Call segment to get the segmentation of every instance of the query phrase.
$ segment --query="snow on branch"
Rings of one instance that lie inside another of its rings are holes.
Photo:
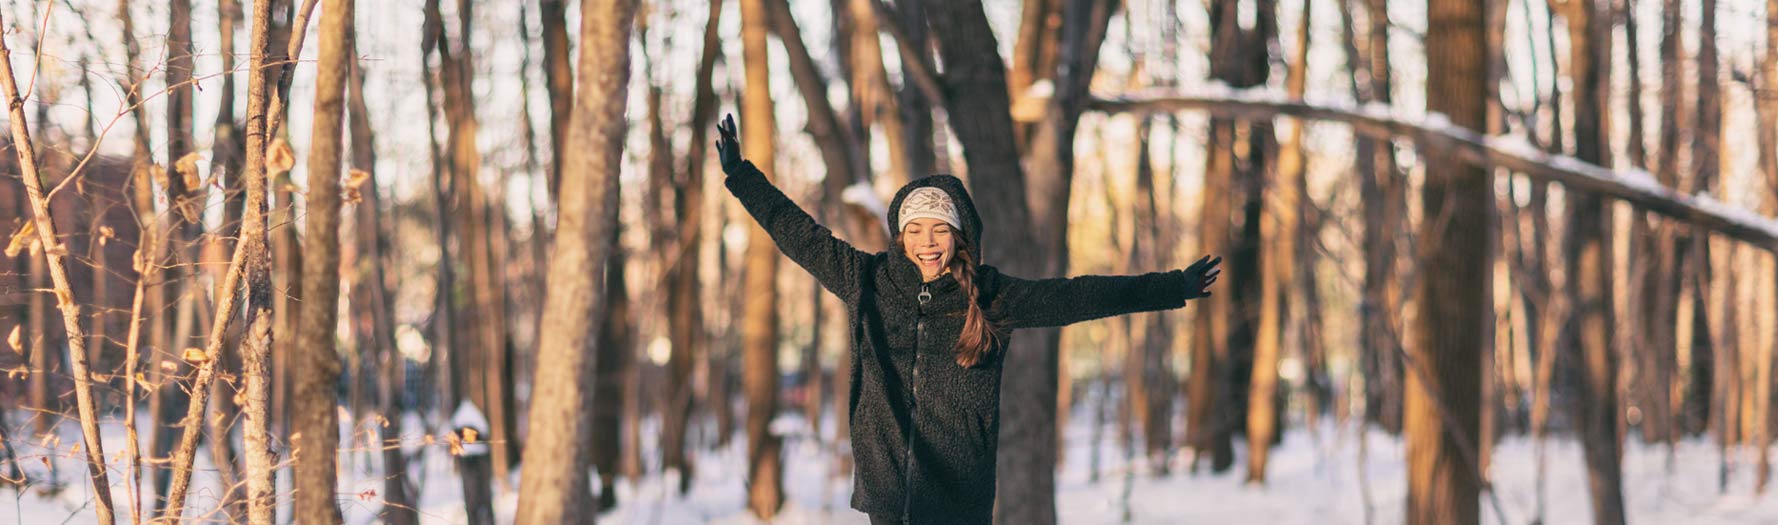
[[[1110,113],[1127,112],[1136,113],[1204,111],[1227,117],[1270,118],[1278,115],[1345,123],[1362,133],[1381,138],[1408,138],[1424,147],[1453,151],[1468,161],[1521,173],[1536,179],[1560,183],[1573,191],[1592,192],[1624,200],[1639,207],[1778,253],[1778,221],[1709,197],[1687,195],[1659,184],[1649,172],[1637,169],[1609,169],[1568,156],[1547,154],[1519,137],[1499,135],[1490,136],[1456,125],[1440,114],[1410,115],[1380,103],[1358,106],[1347,100],[1290,100],[1280,92],[1264,88],[1237,90],[1218,85],[1201,90],[1161,89],[1131,91],[1115,97],[1094,98],[1088,109]]]

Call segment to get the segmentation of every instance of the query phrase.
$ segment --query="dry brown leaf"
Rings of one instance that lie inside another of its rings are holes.
[[[190,347],[182,350],[182,357],[185,361],[196,364],[200,364],[208,361],[208,357],[202,349],[194,347]]]
[[[167,187],[168,181],[165,168],[157,164],[152,164],[147,167],[153,180],[159,185],[164,188]]]
[[[462,440],[454,433],[451,433],[448,442],[450,454],[456,456],[461,456],[464,451],[462,444]]]
[[[347,204],[357,204],[363,201],[362,189],[366,183],[370,180],[370,173],[366,171],[358,169],[350,169],[348,175],[348,179],[343,186],[343,201]]]
[[[267,148],[266,157],[266,168],[273,173],[288,172],[294,165],[294,154],[287,142],[282,139],[277,139]]]
[[[26,220],[12,236],[5,250],[6,257],[15,257],[32,243],[37,240],[34,221]]]
[[[186,191],[193,191],[201,187],[202,182],[198,167],[198,163],[203,157],[197,152],[189,152],[175,162],[175,169],[180,175],[185,185]]]

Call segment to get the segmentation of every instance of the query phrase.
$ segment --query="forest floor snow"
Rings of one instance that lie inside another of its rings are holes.
[[[1185,453],[1171,457],[1172,473],[1160,476],[1130,461],[1109,424],[1095,437],[1092,411],[1078,410],[1069,421],[1063,467],[1058,471],[1056,506],[1061,524],[1160,523],[1392,524],[1401,522],[1406,488],[1402,441],[1379,431],[1365,432],[1362,470],[1357,435],[1350,426],[1293,427],[1271,454],[1265,486],[1245,483],[1245,450],[1237,443],[1237,465],[1223,473],[1188,473]],[[1632,436],[1624,453],[1625,501],[1630,522],[1708,524],[1778,523],[1778,495],[1755,496],[1751,451],[1734,452],[1726,490],[1719,490],[1720,453],[1709,439],[1692,439],[1679,443],[1670,460],[1666,446],[1644,444]],[[634,482],[618,480],[619,507],[598,516],[603,524],[754,524],[745,504],[745,444],[738,438],[722,448],[698,447],[696,476],[686,497],[676,494],[678,472],[659,473],[652,459],[643,460],[650,474]],[[44,480],[51,463],[58,471],[60,491],[39,482],[20,491],[0,489],[0,524],[43,525],[95,522],[77,426],[66,421],[47,439],[14,422],[9,434],[30,480]],[[833,448],[816,439],[801,417],[784,416],[773,427],[785,438],[785,504],[774,524],[865,524],[869,520],[849,507],[851,480],[834,476]],[[461,488],[449,447],[439,439],[427,444],[418,417],[406,417],[404,448],[416,458],[410,468],[419,486],[419,510],[423,523],[465,523]],[[1538,510],[1536,441],[1513,435],[1495,446],[1491,474],[1504,520],[1499,519],[1489,498],[1483,497],[1483,524],[1531,524]],[[381,460],[367,439],[372,421],[362,425],[342,424],[341,486],[340,504],[348,524],[373,524],[382,503]],[[1569,437],[1554,437],[1548,442],[1543,522],[1555,524],[1587,523],[1592,516],[1580,444]],[[189,504],[205,522],[226,523],[226,516],[213,510],[223,489],[205,450],[200,449]],[[128,523],[130,500],[122,482],[124,433],[120,421],[103,427],[119,523]],[[509,523],[517,503],[516,493],[496,488],[496,513],[501,523]],[[289,518],[289,469],[279,473],[281,524]],[[644,423],[644,458],[654,458],[655,424]],[[708,443],[710,430],[706,427],[690,440]]]

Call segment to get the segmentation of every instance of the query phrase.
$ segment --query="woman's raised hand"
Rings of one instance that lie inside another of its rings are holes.
[[[733,175],[742,166],[743,161],[738,142],[734,120],[731,113],[716,125],[719,133],[719,137],[715,144],[718,151],[722,169],[729,175]]]
[[[1221,270],[1217,267],[1223,259],[1218,256],[1213,257],[1208,255],[1188,266],[1183,270],[1187,283],[1187,300],[1202,298],[1213,294],[1207,289],[1215,283],[1220,274]]]

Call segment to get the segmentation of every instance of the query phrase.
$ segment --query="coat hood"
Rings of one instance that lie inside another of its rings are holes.
[[[911,181],[899,190],[889,204],[887,217],[891,240],[898,232],[899,214],[904,200],[913,190],[924,187],[933,187],[943,190],[952,200],[963,223],[959,225],[978,262],[982,253],[981,235],[982,231],[982,221],[962,181],[955,176],[941,174],[924,177]]]

